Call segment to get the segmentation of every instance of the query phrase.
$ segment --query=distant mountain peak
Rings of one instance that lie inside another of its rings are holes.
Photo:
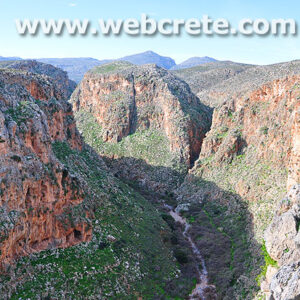
[[[118,60],[123,60],[137,65],[150,64],[155,64],[166,69],[170,69],[176,65],[175,61],[172,58],[168,57],[162,56],[150,50],[145,52],[132,55],[121,58]]]
[[[6,57],[0,56],[0,61],[10,61],[23,60],[19,57]]]
[[[181,69],[194,67],[203,64],[213,62],[217,62],[217,60],[211,57],[205,56],[203,57],[192,57],[177,65],[173,67],[172,66],[172,70],[176,70]]]
[[[158,55],[158,54],[151,50],[147,50],[149,51],[142,52],[141,54],[153,54]]]

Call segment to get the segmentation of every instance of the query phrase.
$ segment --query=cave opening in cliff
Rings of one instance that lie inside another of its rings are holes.
[[[81,231],[75,229],[74,231],[74,235],[75,239],[80,240],[81,240],[82,235],[81,232]]]

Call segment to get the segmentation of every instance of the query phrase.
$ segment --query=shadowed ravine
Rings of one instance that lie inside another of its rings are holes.
[[[186,261],[178,261],[182,272],[183,276],[193,283],[193,288],[185,295],[191,299],[203,299],[207,300],[214,299],[230,300],[241,295],[247,295],[242,299],[250,299],[258,287],[253,284],[247,290],[248,295],[242,290],[246,288],[240,278],[248,278],[252,282],[259,273],[263,258],[259,255],[260,247],[253,238],[253,226],[247,203],[238,195],[224,190],[215,183],[190,174],[188,178],[175,181],[177,188],[166,185],[161,181],[160,189],[147,177],[148,181],[146,185],[143,174],[158,174],[168,174],[167,179],[181,177],[169,168],[150,166],[143,160],[126,157],[115,159],[105,157],[105,161],[114,174],[137,191],[155,207],[169,226],[173,234],[179,240],[171,245],[176,259],[178,260],[177,251],[186,252]],[[254,256],[248,249],[257,249],[258,255]],[[189,200],[190,195],[197,195],[197,199]],[[176,288],[171,282],[167,289],[174,289]],[[199,296],[200,291],[205,292],[204,297]],[[234,211],[230,209],[233,204],[235,207]],[[127,173],[129,166],[131,171]],[[251,267],[255,264],[255,268]]]
[[[211,299],[216,299],[215,290],[215,286],[209,284],[208,279],[208,274],[204,259],[201,254],[200,249],[196,246],[189,233],[190,226],[185,218],[182,217],[176,209],[177,208],[173,209],[173,207],[165,204],[165,208],[169,209],[169,213],[176,222],[178,222],[184,226],[183,236],[187,239],[194,255],[195,260],[200,264],[196,267],[197,275],[199,282],[193,290],[189,296],[190,299],[200,299],[204,300]]]

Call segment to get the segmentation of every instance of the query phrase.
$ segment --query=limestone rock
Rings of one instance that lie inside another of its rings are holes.
[[[210,112],[191,91],[187,84],[167,71],[154,65],[136,66],[122,62],[118,62],[98,67],[87,73],[71,97],[71,101],[75,112],[82,110],[91,112],[102,129],[102,139],[106,142],[119,142],[125,137],[139,131],[154,129],[164,134],[169,142],[170,151],[176,153],[185,164],[189,165],[197,159],[200,152],[203,139],[210,126]]]
[[[292,188],[287,197],[283,203],[289,202],[290,208],[287,212],[281,213],[282,209],[282,203],[279,209],[272,222],[265,232],[265,239],[267,251],[274,260],[278,261],[280,265],[291,263],[300,259],[299,236],[299,220],[300,212],[298,204],[299,199],[300,184]]]
[[[59,90],[64,99],[68,99],[76,87],[76,83],[68,78],[67,73],[64,71],[51,65],[38,62],[34,60],[23,60],[10,63],[12,62],[5,63],[7,64],[1,65],[9,69],[15,70],[19,70],[30,73],[38,74],[47,78],[54,85],[55,85],[57,90]]]
[[[279,300],[288,299],[300,299],[300,257],[299,234],[299,219],[300,215],[299,202],[299,197],[300,185],[294,185],[285,199],[281,202],[278,210],[272,222],[266,231],[265,234],[266,247],[271,257],[279,262],[280,268],[276,274],[274,275],[275,270],[268,269],[267,276],[267,282],[270,282],[271,299]]]
[[[278,300],[293,300],[300,299],[300,262],[296,262],[298,263],[293,263],[288,265],[282,266],[273,278],[270,285],[271,295],[271,299]]]
[[[82,202],[82,192],[79,187],[78,179],[68,172],[55,156],[52,150],[52,143],[56,141],[67,141],[76,149],[81,149],[82,141],[76,129],[70,105],[64,99],[66,95],[63,89],[58,87],[46,76],[8,68],[0,71],[0,194],[0,215],[1,223],[0,232],[1,238],[0,247],[1,253],[0,260],[2,268],[7,266],[17,258],[38,251],[51,248],[70,246],[91,239],[91,227],[86,230],[87,222],[80,218],[74,218],[71,223],[64,212]]]

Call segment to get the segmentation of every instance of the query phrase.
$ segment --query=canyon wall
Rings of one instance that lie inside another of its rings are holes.
[[[91,112],[103,130],[103,142],[119,142],[125,137],[138,131],[153,129],[160,131],[168,138],[171,152],[176,152],[185,163],[189,165],[198,157],[203,139],[210,125],[209,111],[190,91],[188,85],[165,70],[153,65],[136,67],[126,63],[120,62],[99,67],[86,74],[83,80],[73,94],[71,100],[75,112],[82,110]]]
[[[63,99],[68,100],[72,93],[76,87],[76,83],[68,78],[67,72],[64,71],[49,64],[40,63],[34,60],[23,60],[19,61],[7,62],[2,62],[0,67],[9,69],[18,70],[28,73],[33,73],[37,75],[40,75],[46,79],[52,84],[56,86],[56,90],[62,95]]]
[[[176,192],[178,202],[188,215],[194,219],[191,229],[196,239],[200,238],[197,244],[202,251],[206,260],[211,281],[216,283],[222,299],[230,299],[234,294],[236,298],[243,293],[246,299],[252,299],[256,293],[256,285],[255,278],[262,283],[263,291],[270,293],[269,283],[262,282],[266,275],[260,268],[264,263],[261,252],[261,245],[265,239],[267,251],[270,251],[270,238],[279,238],[275,233],[270,237],[265,232],[273,218],[273,214],[277,209],[278,203],[295,183],[299,183],[299,152],[298,148],[299,136],[299,76],[295,75],[269,82],[256,89],[250,89],[238,96],[228,95],[228,99],[215,108],[211,128],[203,142],[199,158],[181,186]],[[209,239],[219,242],[210,244]],[[265,263],[265,271],[269,263]],[[277,227],[280,232],[283,227]],[[223,273],[227,274],[225,279]],[[293,225],[291,230],[295,230]],[[271,265],[267,277],[269,276]]]
[[[289,189],[299,182],[299,75],[284,76],[298,73],[298,64],[283,64],[279,71],[275,67],[258,68],[254,70],[246,65],[241,75],[238,70],[233,78],[227,80],[233,84],[219,83],[227,87],[223,89],[219,88],[217,83],[209,88],[208,94],[199,93],[204,97],[201,101],[215,107],[210,130],[210,111],[190,92],[188,87],[166,71],[153,66],[135,67],[122,63],[116,63],[99,67],[88,73],[81,84],[73,94],[71,101],[76,112],[77,124],[86,141],[106,158],[109,166],[116,175],[133,185],[137,183],[142,189],[152,193],[163,192],[173,206],[176,202],[177,208],[190,222],[190,233],[197,246],[201,250],[207,265],[210,282],[216,285],[219,299],[231,299],[243,295],[245,299],[254,299],[258,294],[257,282],[262,285],[262,293],[272,294],[268,281],[277,269],[268,263],[268,259],[262,255],[262,243],[269,250],[269,243],[264,233],[271,222],[279,200],[283,198]],[[186,165],[193,166],[182,183],[182,178],[177,180],[174,165],[165,163],[174,152]],[[155,130],[167,137],[167,142],[148,144],[158,137],[152,134],[144,135],[140,133]],[[244,82],[245,73],[250,77]],[[252,80],[253,74],[258,74],[256,79]],[[168,148],[171,152],[165,157]],[[139,147],[133,149],[133,144]]]
[[[136,66],[122,62],[118,62],[98,67],[87,73],[71,97],[71,102],[76,115],[77,125],[88,143],[104,156],[114,173],[121,177],[133,180],[143,186],[147,185],[155,190],[164,192],[171,189],[174,184],[176,174],[171,174],[173,170],[181,174],[185,173],[198,157],[205,134],[209,130],[211,121],[211,112],[190,90],[187,84],[165,70],[154,65]],[[152,170],[147,165],[153,166]]]
[[[171,238],[173,234],[156,209],[137,192],[115,177],[98,154],[90,147],[84,143],[76,128],[71,105],[64,99],[69,92],[69,87],[62,89],[61,78],[56,76],[59,70],[54,70],[47,74],[6,67],[0,70],[0,265],[0,296],[6,299],[16,298],[31,299],[89,298],[114,299],[177,297],[185,297],[193,287],[193,282],[187,279],[187,274],[180,269],[172,251]],[[34,65],[35,71],[43,70],[44,66]]]
[[[70,105],[61,98],[65,95],[46,79],[41,76],[13,70],[2,70],[0,76],[0,129],[0,141],[1,181],[0,185],[1,227],[1,266],[7,265],[20,256],[55,247],[67,247],[83,241],[88,241],[91,237],[91,229],[85,220],[73,220],[72,224],[64,214],[69,208],[82,202],[82,192],[79,188],[77,179],[72,176],[57,159],[52,150],[52,142],[68,140],[75,149],[79,149],[83,146],[74,122]]]

